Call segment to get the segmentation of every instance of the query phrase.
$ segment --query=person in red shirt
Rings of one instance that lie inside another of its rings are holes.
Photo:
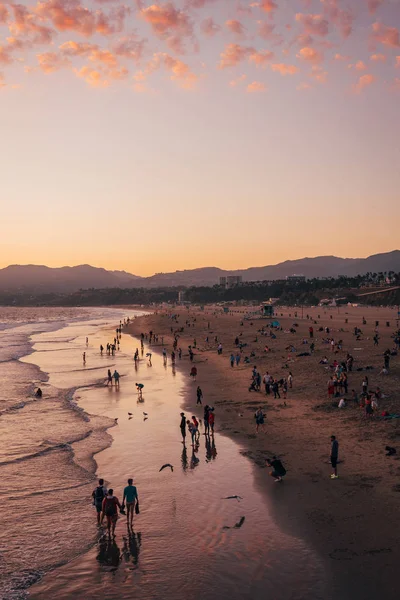
[[[209,414],[209,426],[211,430],[211,433],[213,436],[214,432],[214,425],[215,421],[214,408],[211,408]]]
[[[107,494],[103,501],[102,507],[102,511],[101,524],[103,521],[105,515],[107,519],[107,525],[109,536],[112,530],[113,537],[115,535],[115,531],[116,525],[118,518],[118,507],[121,511],[121,505],[117,497],[113,495],[113,489],[110,489]]]

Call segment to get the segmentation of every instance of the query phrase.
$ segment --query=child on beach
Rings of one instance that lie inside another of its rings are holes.
[[[108,534],[111,535],[111,530],[114,537],[115,533],[115,530],[118,518],[117,506],[121,510],[121,505],[117,497],[113,495],[113,489],[110,489],[107,494],[103,501],[102,508],[102,514],[100,523],[102,524],[105,516],[107,519],[107,524]]]

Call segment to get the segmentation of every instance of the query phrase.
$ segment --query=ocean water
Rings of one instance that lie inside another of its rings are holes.
[[[72,370],[67,358],[73,354],[75,363],[82,367],[80,335],[119,321],[123,313],[117,310],[99,309],[88,310],[53,308],[0,308],[0,476],[2,483],[0,490],[0,502],[3,507],[0,534],[0,599],[25,598],[25,590],[47,570],[72,558],[91,543],[89,527],[91,512],[84,506],[79,508],[80,498],[85,496],[92,484],[95,465],[92,453],[109,445],[111,439],[105,430],[110,424],[106,418],[85,415],[73,401],[74,390],[85,380],[96,384],[95,377],[58,378],[55,386],[47,371],[37,365],[33,357],[66,356],[65,368]],[[74,512],[81,511],[83,534],[77,537],[69,520],[61,517],[62,513]],[[82,439],[89,447],[84,464],[78,465],[74,458],[74,447]],[[42,400],[34,400],[34,390],[38,385],[43,389]],[[59,363],[58,357],[43,364]]]
[[[0,499],[7,508],[0,532],[0,598],[5,600],[91,598],[127,599],[140,594],[147,599],[196,600],[277,598],[284,600],[329,598],[328,577],[318,557],[305,541],[282,533],[274,522],[267,500],[255,484],[253,464],[241,454],[239,445],[218,433],[218,413],[214,439],[201,438],[198,449],[182,445],[179,428],[181,406],[194,395],[185,372],[164,363],[154,347],[151,367],[144,354],[136,368],[132,356],[139,342],[127,334],[122,335],[121,348],[114,357],[100,356],[98,348],[114,338],[115,325],[127,312],[95,310],[27,314],[23,314],[3,321],[1,345],[4,352],[0,426],[1,430],[0,467],[3,482]],[[135,519],[134,532],[128,531],[125,517],[121,517],[113,541],[97,528],[91,493],[100,475],[120,498],[128,477],[133,476],[140,494],[141,512]],[[120,389],[104,386],[107,369],[117,368],[121,375]],[[32,391],[39,382],[44,392],[43,400],[32,400]],[[144,382],[144,401],[139,403],[134,383]],[[164,462],[173,463],[174,471],[158,471]],[[236,493],[243,498],[240,502],[222,499]],[[286,493],[285,484],[272,489],[273,493]],[[203,416],[194,406],[185,414]],[[242,528],[233,527],[244,516]],[[87,355],[86,366],[81,359],[84,350]]]

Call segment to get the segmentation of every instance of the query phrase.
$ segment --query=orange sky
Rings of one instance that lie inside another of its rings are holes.
[[[357,257],[399,248],[399,201],[400,3],[389,0],[294,0],[289,2],[222,0],[121,1],[50,0],[15,3],[0,0],[0,97],[2,233],[0,240],[0,265],[33,263],[54,266],[88,263],[147,276],[155,272],[214,265],[229,269],[271,264],[291,258],[329,254]]]

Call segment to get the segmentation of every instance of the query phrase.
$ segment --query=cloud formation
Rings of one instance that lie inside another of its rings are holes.
[[[0,67],[6,78],[9,69],[49,75],[63,69],[94,87],[108,87],[114,82],[125,82],[131,88],[140,84],[140,91],[148,90],[146,82],[153,74],[152,85],[167,78],[185,89],[194,89],[201,81],[204,86],[213,85],[214,77],[227,78],[226,85],[234,88],[244,74],[247,82],[270,85],[266,71],[285,76],[300,74],[304,85],[295,78],[298,88],[307,89],[328,80],[329,64],[336,72],[330,83],[348,89],[349,81],[358,92],[375,83],[386,86],[396,76],[400,43],[400,32],[393,20],[393,1],[386,0],[295,0],[288,2],[273,0],[70,0],[0,0]]]

